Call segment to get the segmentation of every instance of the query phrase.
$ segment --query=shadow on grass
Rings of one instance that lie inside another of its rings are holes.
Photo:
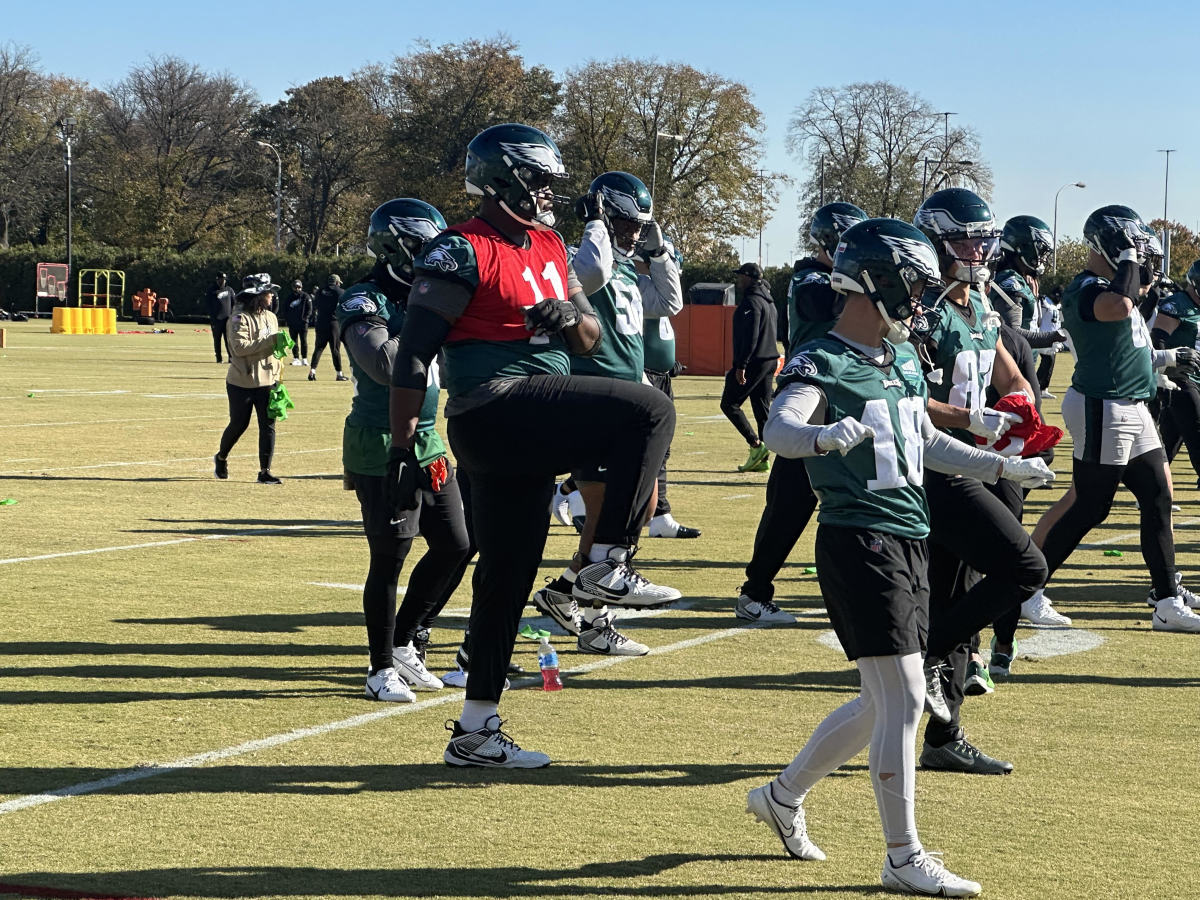
[[[216,616],[113,619],[116,624],[206,626],[215,631],[258,633],[299,633],[309,628],[353,626],[363,628],[363,613],[343,612],[252,614]]]
[[[76,476],[46,475],[5,475],[4,480],[9,481],[65,481],[100,482],[142,483],[193,482],[199,480],[195,475],[172,477],[132,477],[92,476],[80,475]]]
[[[737,863],[760,862],[781,866],[781,855],[673,853],[651,855],[642,859],[592,863],[571,867],[536,866],[432,867],[353,869],[298,867],[185,867],[121,872],[93,873],[28,872],[7,874],[2,879],[9,884],[38,884],[58,890],[142,896],[186,895],[209,898],[294,897],[319,896],[344,897],[415,897],[444,896],[493,898],[597,896],[663,898],[738,896],[775,896],[800,892],[815,894],[858,894],[879,892],[879,885],[811,885],[799,880],[800,874],[819,877],[819,873],[798,866],[792,880],[781,876],[768,886],[728,883],[638,884],[633,881],[662,875],[693,863]]]
[[[717,690],[830,692],[840,694],[856,694],[859,690],[859,675],[855,668],[825,671],[808,671],[783,675],[752,674],[672,679],[624,679],[607,677],[607,670],[566,676],[566,681],[571,689],[637,689],[646,690],[703,688]]]

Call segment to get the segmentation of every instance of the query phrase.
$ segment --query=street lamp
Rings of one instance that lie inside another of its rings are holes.
[[[67,281],[68,292],[73,271],[72,240],[73,223],[72,210],[72,158],[71,149],[76,130],[77,123],[75,117],[67,116],[57,122],[64,148],[64,156],[67,187],[66,204],[67,224],[66,231]]]
[[[1058,247],[1057,236],[1057,207],[1059,195],[1062,191],[1068,187],[1085,188],[1086,184],[1082,182],[1075,182],[1065,184],[1056,191],[1054,199],[1053,229],[1052,236],[1052,240],[1054,245],[1053,254],[1053,274],[1057,274],[1057,251]]]
[[[281,157],[278,150],[270,142],[256,139],[255,143],[262,147],[270,149],[275,153],[277,160],[277,173],[276,206],[275,216],[276,220],[275,249],[277,254],[281,252],[281,207],[282,185],[282,168]]]
[[[650,190],[652,207],[655,193],[659,138],[666,138],[674,140],[678,142],[683,140],[683,135],[661,132],[656,130],[655,134],[653,155],[652,172],[652,181]]]
[[[1161,149],[1156,152],[1164,153],[1166,164],[1164,180],[1163,240],[1162,240],[1164,252],[1163,259],[1163,270],[1164,275],[1169,271],[1170,253],[1170,246],[1167,213],[1167,207],[1169,180],[1169,158],[1171,153],[1177,151],[1174,149]]]
[[[928,178],[928,165],[933,162],[936,166],[945,163],[950,163],[964,167],[970,167],[974,165],[974,162],[970,160],[951,160],[923,158],[924,167],[923,171],[922,194],[923,199],[926,195]]]

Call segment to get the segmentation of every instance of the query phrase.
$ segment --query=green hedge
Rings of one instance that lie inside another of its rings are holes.
[[[146,286],[171,299],[171,313],[181,319],[190,317],[207,318],[204,302],[204,293],[219,271],[228,273],[235,287],[243,274],[269,272],[286,294],[292,281],[299,277],[307,288],[325,284],[330,273],[338,273],[347,286],[368,273],[372,261],[367,255],[318,256],[264,255],[241,259],[219,254],[182,254],[166,251],[135,251],[98,247],[76,249],[74,261],[76,273],[85,268],[119,269],[126,272],[126,292],[122,314],[130,315],[132,294]],[[37,262],[65,260],[65,248],[48,246],[39,248],[20,248],[0,251],[0,303],[5,309],[33,310]],[[684,265],[683,280],[685,288],[698,282],[733,282],[734,278],[727,266]],[[771,267],[764,272],[777,302],[785,298],[791,267]],[[72,279],[72,297],[77,287],[77,273]]]

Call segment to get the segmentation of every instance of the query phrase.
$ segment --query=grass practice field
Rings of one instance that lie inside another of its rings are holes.
[[[719,379],[680,378],[670,493],[678,520],[704,529],[698,541],[644,540],[637,562],[652,579],[681,588],[686,601],[665,614],[628,619],[629,632],[656,650],[646,659],[614,660],[580,654],[566,637],[556,641],[567,674],[561,694],[523,687],[506,694],[501,709],[517,742],[552,755],[554,765],[541,771],[456,770],[443,765],[444,721],[458,714],[461,690],[421,695],[417,705],[370,704],[362,693],[367,661],[359,589],[367,568],[355,497],[341,489],[340,441],[352,386],[335,382],[327,356],[314,384],[300,367],[283,369],[297,408],[280,427],[275,467],[283,487],[257,486],[254,424],[233,453],[228,483],[213,479],[211,458],[226,420],[225,367],[214,364],[208,331],[98,337],[50,335],[46,322],[11,326],[0,359],[0,499],[0,572],[0,896],[252,898],[655,898],[879,895],[882,839],[864,754],[813,790],[806,804],[810,833],[830,858],[805,864],[786,857],[773,833],[744,813],[745,793],[777,774],[824,715],[856,692],[857,675],[829,639],[812,564],[812,528],[779,581],[780,604],[801,617],[797,627],[748,628],[731,614],[768,476],[738,474],[746,449],[718,411]],[[918,817],[923,843],[994,898],[1144,898],[1200,896],[1194,876],[1195,770],[1200,734],[1200,636],[1152,633],[1132,496],[1122,491],[1111,519],[1063,569],[1049,593],[1078,626],[1072,633],[1019,631],[1027,653],[994,696],[968,699],[963,719],[974,742],[1017,766],[1008,778],[918,772]],[[1182,571],[1198,571],[1196,476],[1177,460],[1177,541]],[[461,588],[435,630],[430,669],[451,669],[470,600]],[[574,530],[553,525],[543,575],[557,574],[575,546]],[[1033,492],[1026,515],[1030,526],[1070,480],[1065,444],[1056,489]],[[514,657],[536,675],[535,645],[521,640]],[[1071,364],[1063,358],[1054,382],[1061,397]]]

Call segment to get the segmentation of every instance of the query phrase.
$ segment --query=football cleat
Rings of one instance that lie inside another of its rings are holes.
[[[743,593],[739,595],[735,605],[735,616],[741,619],[772,624],[794,624],[797,620],[795,616],[783,610],[771,600],[758,601]]]
[[[562,483],[557,483],[554,488],[550,502],[549,510],[552,517],[562,525],[568,525],[572,524],[571,520],[569,499],[567,495],[561,492]]]
[[[1178,572],[1175,575],[1176,592],[1175,596],[1179,597],[1188,608],[1195,610],[1200,609],[1200,597],[1195,594],[1188,589],[1182,586],[1182,574]],[[1152,587],[1147,596],[1147,605],[1153,608],[1157,608],[1158,600],[1156,592]]]
[[[443,688],[443,682],[426,669],[413,644],[411,643],[402,647],[395,647],[393,651],[393,660],[394,666],[399,675],[413,688],[417,690],[435,691]]]
[[[217,454],[213,456],[214,464],[214,475],[217,479],[224,480],[228,479],[228,466],[227,459],[223,459]]]
[[[1044,590],[1040,589],[1034,595],[1022,602],[1020,617],[1034,625],[1068,627],[1073,623],[1069,617],[1058,612],[1052,607],[1050,599],[1044,594]]]
[[[890,890],[919,895],[945,897],[978,897],[982,889],[980,884],[960,877],[948,871],[937,854],[930,853],[922,849],[913,855],[904,863],[898,866],[892,863],[890,855],[885,854],[885,861],[881,876],[882,885]]]
[[[650,650],[647,646],[631,639],[614,628],[611,615],[603,614],[590,623],[583,622],[578,638],[578,649],[583,652],[615,656],[638,657],[647,655]]]
[[[693,539],[701,536],[701,530],[682,525],[676,521],[670,513],[665,514],[653,517],[649,524],[649,536],[653,538],[670,538]]]
[[[444,753],[444,759],[447,765],[501,768],[541,768],[550,765],[550,757],[545,754],[521,749],[502,729],[503,723],[498,716],[492,715],[481,729],[471,732],[465,732],[457,721],[446,722],[446,728],[453,733]]]
[[[364,690],[365,695],[368,699],[389,702],[412,702],[416,699],[414,694],[399,676],[394,668],[384,668],[368,675]]]
[[[268,485],[281,485],[282,481],[278,477],[273,475],[270,471],[260,471],[257,477],[257,483]]]
[[[810,861],[826,860],[826,854],[810,840],[807,834],[805,814],[802,806],[791,807],[777,802],[772,795],[772,783],[751,790],[747,795],[746,812],[755,816],[756,820],[770,826],[780,839],[786,852],[793,858]]]
[[[1013,642],[1011,653],[1001,653],[996,650],[997,642],[994,636],[991,643],[991,654],[988,666],[989,672],[993,678],[1007,678],[1011,673],[1012,664],[1017,654],[1017,641]]]
[[[995,686],[989,672],[989,667],[974,660],[968,662],[964,683],[964,691],[966,695],[977,696],[994,693]]]
[[[1169,597],[1159,600],[1152,616],[1152,629],[1159,631],[1190,632],[1200,632],[1200,616],[1188,609],[1180,597]]]
[[[943,676],[943,664],[926,662],[924,669],[926,687],[924,708],[934,719],[948,724],[953,718],[945,698],[942,680]]]
[[[758,446],[750,448],[746,461],[736,469],[740,472],[760,472],[769,470],[769,450],[765,444],[759,444]]]
[[[965,736],[938,747],[931,746],[928,742],[924,743],[919,760],[921,766],[926,769],[974,774],[1005,775],[1012,773],[1013,767],[1011,763],[990,757],[985,754],[969,742]]]
[[[635,609],[654,608],[667,605],[681,598],[681,593],[674,588],[655,585],[635,570],[631,564],[632,554],[628,548],[618,546],[611,550],[607,559],[586,565],[579,574],[571,592],[575,598],[590,605],[607,605]]]
[[[548,585],[533,594],[532,605],[541,613],[549,617],[569,634],[577,637],[581,630],[578,602],[570,593],[564,593],[554,589]]]

